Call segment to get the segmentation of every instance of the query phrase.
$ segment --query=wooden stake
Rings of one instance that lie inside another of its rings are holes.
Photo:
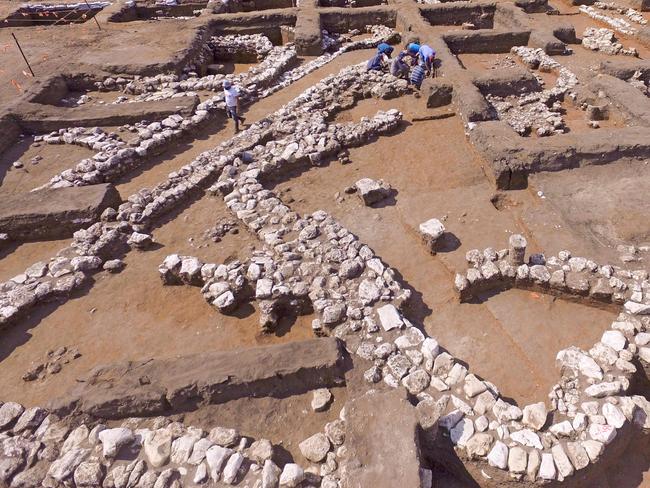
[[[93,16],[93,20],[94,19],[97,26],[100,31],[101,29],[101,27],[97,19],[96,20],[96,16]],[[89,11],[91,10],[90,5],[89,5],[87,0],[84,0],[89,9]]]
[[[11,34],[16,43],[17,46],[20,52],[30,71],[32,75],[32,76],[36,77],[23,51],[14,33],[12,32]]]

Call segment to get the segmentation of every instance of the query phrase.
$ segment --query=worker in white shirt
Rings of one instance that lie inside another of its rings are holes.
[[[226,80],[223,84],[227,117],[234,119],[236,131],[239,131],[239,122],[243,122],[245,119],[239,115],[239,103],[240,91],[238,87],[232,85],[230,81]]]

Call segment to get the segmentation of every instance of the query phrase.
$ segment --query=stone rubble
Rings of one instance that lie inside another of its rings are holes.
[[[609,29],[588,27],[584,32],[582,40],[582,45],[588,49],[601,52],[612,55],[625,55],[638,57],[638,51],[634,48],[624,48],[622,44],[616,39],[613,31]]]
[[[545,72],[556,72],[558,76],[554,87],[537,92],[532,92],[504,97],[488,94],[486,98],[496,110],[500,119],[504,120],[518,133],[524,137],[534,131],[540,137],[566,133],[567,129],[562,114],[562,103],[567,95],[571,96],[571,91],[578,82],[577,77],[550,57],[541,49],[536,49],[520,46],[512,48],[511,52],[520,57],[525,64],[532,69],[538,69]],[[543,84],[541,78],[539,83]]]
[[[609,10],[614,11],[625,16],[632,21],[641,25],[647,25],[647,20],[643,16],[643,14],[639,12],[632,8],[617,5],[613,2],[608,2],[596,1],[593,5],[593,7],[603,10]]]
[[[372,37],[348,43],[333,53],[328,53],[294,69],[286,71],[298,58],[293,45],[273,47],[265,36],[254,36],[254,45],[257,55],[267,54],[262,63],[239,75],[208,75],[204,77],[191,77],[180,80],[177,75],[159,75],[152,77],[142,77],[129,81],[123,78],[116,80],[109,78],[98,84],[99,89],[122,87],[125,92],[140,95],[127,101],[150,101],[195,94],[196,90],[213,90],[216,94],[198,105],[193,115],[186,117],[174,114],[159,122],[148,123],[144,121],[131,125],[123,126],[125,130],[137,135],[127,143],[117,133],[107,133],[100,128],[75,128],[63,129],[46,135],[36,136],[35,141],[51,144],[75,144],[99,151],[90,159],[84,159],[73,168],[65,170],[37,189],[48,187],[53,188],[94,184],[112,181],[119,176],[141,164],[147,156],[160,150],[180,137],[195,130],[214,114],[225,110],[222,82],[228,79],[242,88],[242,103],[247,104],[268,96],[300,79],[346,52],[375,46],[380,42],[395,35],[393,30],[384,26],[367,26],[367,30],[372,33]],[[225,46],[234,42],[236,48],[241,46],[237,36],[225,36],[220,43]]]
[[[585,5],[579,5],[579,11],[594,19],[601,21],[611,26],[614,30],[626,35],[635,35],[638,31],[638,29],[634,27],[627,21],[621,18],[612,17],[601,13],[595,8],[593,6]]]

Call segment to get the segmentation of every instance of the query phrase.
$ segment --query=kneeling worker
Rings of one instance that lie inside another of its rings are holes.
[[[390,58],[394,48],[386,43],[382,43],[378,45],[377,52],[367,63],[367,70],[369,71],[373,70],[384,71],[388,71]]]

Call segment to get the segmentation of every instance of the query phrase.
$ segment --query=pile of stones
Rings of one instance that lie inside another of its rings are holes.
[[[519,135],[526,136],[533,131],[541,137],[565,133],[567,129],[562,114],[562,104],[549,90],[516,96],[500,97],[488,94],[486,97],[498,113],[500,119],[506,121]]]
[[[236,222],[230,219],[220,219],[216,225],[208,229],[204,233],[204,237],[211,240],[216,243],[220,242],[227,234],[237,234],[239,230]]]
[[[108,133],[99,127],[75,127],[73,128],[61,129],[45,135],[38,135],[34,137],[34,142],[38,143],[41,142],[48,144],[72,144],[77,145],[98,151],[110,151],[114,149],[123,147],[124,143],[116,133]]]
[[[638,57],[638,51],[634,48],[624,48],[622,44],[617,40],[612,30],[604,28],[598,28],[588,27],[584,32],[582,40],[582,44],[585,48],[611,55],[625,55]]]
[[[540,137],[564,133],[568,130],[565,124],[562,114],[562,104],[567,94],[571,94],[570,90],[578,83],[577,77],[550,57],[540,48],[535,49],[522,46],[512,47],[512,53],[520,57],[529,68],[547,72],[556,72],[558,76],[554,87],[540,91],[502,97],[489,94],[486,97],[498,113],[500,119],[504,120],[518,133],[523,136],[529,135],[533,130]],[[540,84],[544,83],[542,79],[538,77]]]
[[[199,78],[188,78],[179,82],[176,75],[158,75],[154,77],[140,78],[121,85],[111,78],[111,86],[123,86],[125,91],[142,94],[143,100],[167,98],[187,94],[194,94],[191,90],[208,89],[218,91],[216,95],[198,105],[193,115],[186,117],[176,114],[170,116],[159,122],[148,123],[144,121],[124,128],[132,132],[137,132],[137,137],[126,144],[115,133],[105,133],[99,128],[86,129],[82,128],[63,129],[42,139],[50,143],[61,143],[67,140],[74,144],[85,145],[92,143],[100,152],[91,159],[84,159],[76,167],[64,171],[39,188],[50,187],[54,188],[85,185],[111,181],[125,172],[141,164],[147,155],[161,150],[163,146],[171,143],[184,134],[191,132],[215,113],[225,109],[222,87],[224,75],[210,75]],[[294,46],[273,47],[263,63],[232,79],[242,88],[243,103],[251,103],[258,99],[266,97],[287,86],[346,52],[352,50],[375,46],[388,37],[394,36],[395,32],[384,26],[368,26],[368,30],[373,33],[373,37],[347,44],[334,53],[324,55],[293,70],[285,71],[297,59]]]
[[[65,170],[37,189],[48,187],[56,188],[82,184],[89,185],[110,181],[114,176],[122,173],[127,167],[131,167],[134,163],[138,154],[146,154],[146,150],[152,145],[146,145],[140,148],[138,140],[129,146],[117,133],[105,131],[98,127],[89,128],[77,127],[75,128],[62,129],[43,136],[35,136],[34,141],[50,144],[72,144],[88,148],[98,152],[91,158],[82,159],[74,168]],[[162,123],[156,123],[152,127],[158,127],[161,132],[163,128]],[[170,116],[177,118],[181,116]]]
[[[274,46],[267,37],[261,34],[251,34],[247,35],[237,35],[213,36],[208,43],[216,61],[235,59],[242,57],[255,58],[259,61],[263,60],[272,50]]]
[[[268,439],[252,440],[232,428],[216,427],[206,431],[161,417],[149,420],[139,419],[125,419],[121,426],[110,427],[101,423],[75,424],[59,418],[38,407],[26,409],[20,404],[8,402],[0,405],[0,444],[3,454],[1,462],[0,477],[3,484],[15,488],[27,488],[37,486],[68,486],[85,487],[116,486],[140,488],[177,488],[215,483],[233,485],[241,483],[269,488],[306,486],[334,488],[338,486],[335,480],[320,476],[317,466],[307,470],[294,463],[286,463],[281,469],[273,460],[276,448]],[[332,439],[325,437],[332,446],[341,445],[344,437],[341,426],[325,427]],[[330,465],[336,462],[334,452],[326,452]],[[303,447],[310,455],[315,453],[308,446],[316,444],[310,441]]]
[[[579,10],[590,17],[610,25],[615,30],[626,35],[634,35],[639,31],[627,21],[621,18],[618,18],[605,15],[601,13],[594,7],[587,5],[580,5]]]
[[[647,21],[640,12],[636,11],[635,9],[618,5],[612,2],[605,2],[597,1],[592,5],[596,8],[603,10],[611,10],[623,15],[624,15],[632,21],[641,25],[646,25]]]
[[[242,301],[247,283],[243,262],[236,261],[220,265],[210,263],[206,264],[195,257],[173,254],[166,257],[162,264],[158,268],[161,279],[164,285],[178,285],[182,284],[202,287],[201,291],[206,301],[222,313],[228,313],[234,310]]]

